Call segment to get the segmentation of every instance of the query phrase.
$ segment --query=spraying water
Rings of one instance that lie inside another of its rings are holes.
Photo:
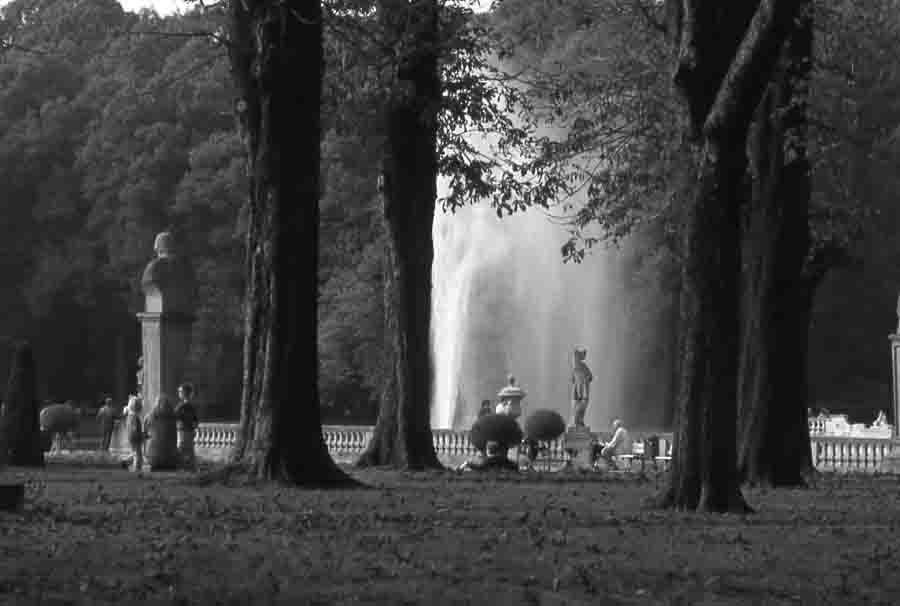
[[[524,414],[541,407],[555,409],[569,420],[572,350],[577,346],[587,347],[587,361],[594,374],[590,404],[584,421],[598,430],[624,412],[622,381],[628,356],[623,332],[626,300],[617,284],[621,284],[619,254],[615,249],[598,250],[580,264],[564,263],[559,250],[567,235],[538,208],[500,219],[488,205],[466,207],[453,214],[438,212],[433,229],[435,247],[433,309],[432,318],[436,381],[431,426],[438,428],[470,427],[482,400],[492,399],[511,373],[528,393],[524,403]]]

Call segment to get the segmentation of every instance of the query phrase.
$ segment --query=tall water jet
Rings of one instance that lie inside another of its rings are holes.
[[[550,221],[539,208],[500,219],[488,205],[465,207],[454,213],[438,213],[434,225],[435,260],[432,326],[436,374],[431,426],[438,428],[470,426],[482,399],[492,399],[509,374],[514,374],[527,393],[524,414],[537,408],[552,408],[569,418],[572,349],[579,345],[588,350],[587,360],[594,373],[591,401],[585,419],[588,425],[599,429],[627,411],[622,392],[628,354],[624,331],[627,299],[621,287],[621,254],[615,249],[596,250],[581,264],[564,263],[559,250],[568,235],[562,227]]]

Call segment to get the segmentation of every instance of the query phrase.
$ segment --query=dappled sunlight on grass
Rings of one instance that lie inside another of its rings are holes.
[[[181,604],[795,604],[895,603],[900,597],[900,578],[894,572],[900,563],[900,491],[895,478],[821,478],[812,489],[747,492],[758,513],[750,516],[716,516],[646,509],[642,503],[655,492],[660,479],[629,476],[518,477],[352,470],[371,489],[326,492],[267,485],[228,486],[197,482],[191,474],[131,474],[112,465],[102,468],[53,462],[43,471],[4,470],[0,475],[27,479],[26,508],[18,514],[0,514],[0,602],[20,604],[120,604],[134,602]]]

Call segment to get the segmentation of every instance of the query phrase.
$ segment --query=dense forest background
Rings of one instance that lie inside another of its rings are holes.
[[[240,397],[242,340],[243,236],[242,206],[247,190],[244,151],[225,50],[218,37],[223,16],[212,11],[163,18],[151,12],[126,13],[115,0],[16,0],[2,8],[0,84],[0,337],[29,339],[34,347],[42,399],[94,401],[103,392],[122,400],[133,389],[140,337],[135,316],[143,304],[138,282],[157,231],[172,229],[195,265],[200,284],[191,368],[206,418],[235,418]],[[814,81],[814,232],[819,242],[842,251],[817,291],[810,337],[810,402],[865,420],[890,407],[890,372],[887,335],[896,327],[896,303],[900,285],[900,213],[895,194],[900,188],[900,74],[895,59],[900,46],[889,0],[831,4],[820,20]],[[382,271],[384,246],[377,187],[377,155],[365,80],[367,66],[346,53],[346,31],[326,28],[320,291],[320,380],[324,422],[373,422],[384,372]],[[654,103],[640,105],[640,120],[655,120],[659,137],[665,137],[667,75],[650,38],[652,25],[622,18],[598,27],[584,1],[543,2],[507,1],[489,19],[515,45],[505,61],[537,70],[529,82],[553,85],[554,108],[569,114],[615,110],[577,104],[580,97],[596,96],[589,58],[620,51],[639,27],[645,44],[621,62]],[[671,219],[656,206],[643,213],[621,211],[635,200],[623,195],[619,203],[581,213],[568,255],[590,254],[590,225],[605,233],[622,229],[623,287],[642,302],[624,337],[646,343],[647,356],[668,377],[672,350],[663,348],[670,331],[641,317],[672,317],[674,251],[666,246]],[[0,348],[0,378],[5,384],[9,347]],[[645,368],[633,373],[635,383],[652,374]],[[639,158],[630,155],[621,162],[633,167]],[[613,72],[593,71],[599,81]]]

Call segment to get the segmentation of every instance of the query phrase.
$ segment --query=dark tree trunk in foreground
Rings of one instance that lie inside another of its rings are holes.
[[[433,246],[432,229],[437,193],[437,113],[442,99],[438,63],[438,3],[434,0],[383,0],[379,5],[381,21],[389,40],[395,40],[400,51],[400,62],[385,113],[382,199],[388,244],[385,289],[385,313],[391,363],[372,439],[359,461],[359,466],[386,465],[414,469],[441,467],[434,449],[430,425],[430,410],[433,387],[433,368],[431,346],[431,306]]]
[[[745,157],[739,140],[724,145],[710,141],[702,152],[699,169],[698,190],[685,218],[684,255],[681,307],[682,342],[681,347],[681,366],[676,403],[677,424],[671,486],[667,496],[675,506],[716,511],[742,511],[746,508],[736,476],[736,390],[738,335],[737,324],[738,284],[740,264],[739,248],[734,244],[739,236],[739,200],[741,193],[741,181],[745,168]]]
[[[666,366],[667,370],[665,380],[667,384],[665,406],[663,413],[662,426],[666,428],[672,428],[675,423],[675,403],[677,399],[681,349],[680,344],[680,279],[677,284],[677,289],[674,295],[675,299],[664,315],[664,320],[666,328],[663,335]]]
[[[754,182],[749,208],[749,221],[745,241],[745,280],[740,381],[739,468],[742,478],[749,483],[776,486],[796,486],[805,484],[804,476],[812,469],[807,414],[807,345],[812,296],[804,275],[804,263],[810,247],[809,208],[811,191],[810,168],[807,156],[807,106],[812,47],[812,24],[810,10],[804,10],[782,51],[781,66],[759,107],[750,150]]]
[[[737,472],[737,381],[739,346],[738,312],[740,264],[740,208],[746,164],[746,139],[753,115],[775,70],[780,50],[796,10],[796,0],[744,0],[725,3],[715,0],[669,0],[669,26],[677,51],[675,82],[685,104],[685,129],[696,147],[698,176],[693,197],[687,204],[683,229],[681,315],[682,355],[676,404],[677,423],[670,482],[660,499],[664,506],[722,512],[745,512],[749,509],[740,490]]]
[[[239,439],[233,456],[236,463],[247,466],[253,476],[308,486],[330,486],[354,483],[332,460],[322,437],[317,377],[318,371],[317,339],[320,124],[320,106],[323,66],[321,10],[319,0],[295,0],[286,4],[268,0],[234,1],[230,3],[232,70],[242,98],[238,109],[247,140],[251,178],[247,241],[248,290],[245,311],[244,375]]]
[[[0,465],[9,464],[18,466],[39,467],[44,465],[44,459],[40,433],[39,406],[36,391],[36,376],[34,359],[31,347],[23,343],[18,346],[15,352],[4,401],[6,412],[2,419],[3,426],[0,435]]]

